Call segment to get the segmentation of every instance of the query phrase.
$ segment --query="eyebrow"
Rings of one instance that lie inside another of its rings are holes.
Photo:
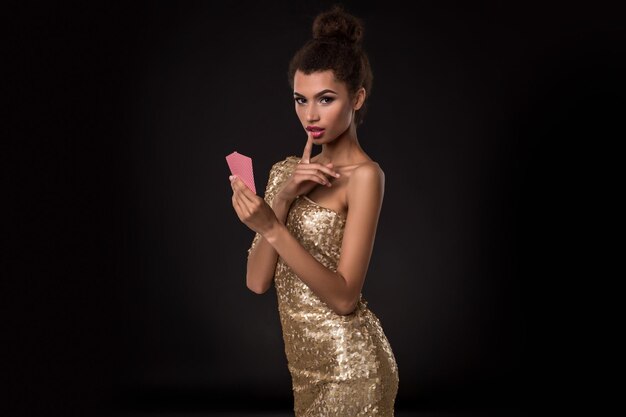
[[[324,94],[329,93],[327,92],[333,93],[338,95],[339,94],[330,89],[325,89],[316,94],[315,97],[318,97],[323,95]],[[294,92],[295,97],[296,96],[305,97],[305,96],[297,92]]]

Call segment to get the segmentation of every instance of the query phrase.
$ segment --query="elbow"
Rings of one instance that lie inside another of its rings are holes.
[[[355,296],[350,294],[351,291],[346,287],[347,293],[339,300],[338,300],[334,308],[335,313],[341,316],[346,316],[352,314],[355,310],[357,306],[360,299],[360,293]],[[345,278],[341,273],[337,272],[338,275],[346,282],[347,282]]]
[[[255,285],[248,283],[247,286],[248,289],[253,292],[260,295],[265,293],[270,288],[267,286],[263,287]]]
[[[247,288],[251,291],[255,293],[260,295],[263,294],[269,290],[270,284],[261,284],[256,280],[252,280],[248,277],[247,276],[246,282]]]
[[[346,316],[352,314],[355,310],[357,305],[357,301],[352,300],[338,304],[335,309],[334,309],[336,313],[337,314],[341,316]]]
[[[260,295],[264,294],[267,290],[267,289],[251,287],[252,286],[248,286],[248,289],[254,293]]]
[[[246,275],[246,285],[249,290],[257,294],[263,294],[268,291],[269,287],[271,286],[271,282],[273,277],[266,278],[259,275],[258,271],[255,272],[253,268],[248,265],[248,269]]]

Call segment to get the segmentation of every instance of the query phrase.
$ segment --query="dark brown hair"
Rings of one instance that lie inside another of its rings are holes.
[[[313,38],[307,42],[298,50],[289,63],[288,80],[293,91],[295,74],[298,69],[306,75],[319,71],[332,70],[336,80],[345,82],[351,99],[359,89],[363,87],[366,91],[366,99],[361,108],[355,112],[355,125],[360,125],[363,121],[365,113],[367,100],[371,94],[373,76],[368,58],[362,47],[364,28],[361,20],[346,12],[341,5],[336,4],[329,10],[317,15],[313,23]]]

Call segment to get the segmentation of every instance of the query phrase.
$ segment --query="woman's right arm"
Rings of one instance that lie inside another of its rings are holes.
[[[262,236],[258,235],[256,239],[260,240],[254,244],[248,256],[246,282],[249,289],[258,294],[264,294],[270,287],[273,279],[278,258],[278,254],[271,244],[268,243]],[[280,222],[284,224],[292,201],[283,200],[277,196],[273,199],[272,206],[276,216]]]
[[[325,166],[315,163],[310,163],[310,154],[313,144],[313,137],[309,135],[302,158],[291,156],[280,162],[274,164],[270,172],[264,198],[267,203],[272,207],[277,218],[284,225],[291,205],[298,195],[305,195],[318,184],[332,185],[321,172],[334,176],[339,174],[333,171],[331,162]],[[257,232],[248,253],[246,281],[248,289],[258,294],[262,294],[268,290],[273,280],[278,258],[278,254],[272,245]],[[295,169],[292,164],[296,164]]]

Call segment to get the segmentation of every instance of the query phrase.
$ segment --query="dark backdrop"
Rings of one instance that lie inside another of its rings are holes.
[[[259,297],[245,287],[245,256],[254,234],[239,222],[231,205],[226,155],[235,150],[253,157],[257,186],[262,194],[272,163],[301,153],[306,138],[296,118],[286,76],[288,59],[309,37],[313,17],[333,2],[310,1],[269,3],[252,2],[211,5],[206,2],[66,2],[62,4],[17,4],[5,15],[8,38],[5,85],[8,121],[3,141],[6,219],[5,339],[4,374],[13,415],[88,415],[107,410],[236,410],[252,399],[251,409],[292,408],[291,383],[286,364],[274,289]],[[367,118],[358,135],[363,148],[386,172],[386,191],[375,247],[363,293],[384,326],[399,365],[398,409],[504,408],[526,409],[551,395],[567,355],[558,342],[569,324],[560,320],[577,250],[564,254],[576,235],[570,227],[582,195],[596,193],[579,161],[594,162],[595,149],[613,136],[624,109],[624,31],[616,6],[595,1],[592,8],[569,3],[436,2],[364,4],[350,1],[342,3],[366,23],[365,43],[375,76]]]

